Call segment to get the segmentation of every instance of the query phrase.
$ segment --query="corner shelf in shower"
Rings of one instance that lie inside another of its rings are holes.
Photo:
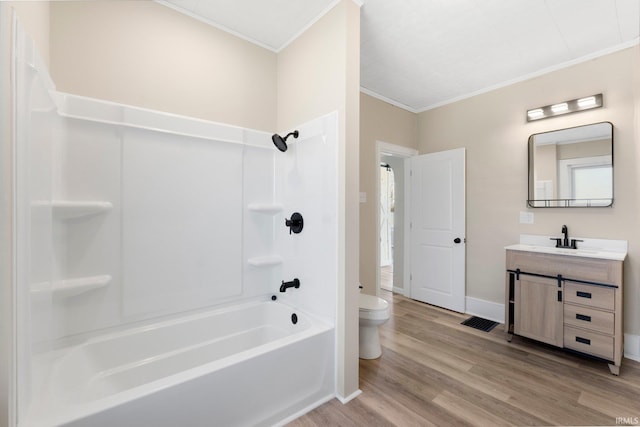
[[[283,206],[278,204],[264,203],[252,203],[248,205],[249,211],[270,215],[274,215],[283,211]]]
[[[98,275],[96,276],[89,276],[72,279],[60,280],[52,282],[49,290],[49,282],[45,282],[32,285],[31,290],[32,293],[40,293],[51,290],[50,291],[53,297],[58,298],[65,298],[72,297],[97,289],[107,286],[111,282],[112,278],[110,275]]]
[[[259,267],[264,267],[273,266],[277,265],[282,264],[282,257],[275,255],[270,255],[266,256],[262,256],[249,258],[247,262],[252,266]]]
[[[55,218],[62,219],[70,219],[104,213],[111,210],[113,206],[111,202],[103,201],[59,201],[61,200],[51,202],[52,211]]]

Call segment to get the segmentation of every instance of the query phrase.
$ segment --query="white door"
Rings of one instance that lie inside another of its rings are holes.
[[[465,148],[411,157],[411,226],[410,235],[411,243],[410,290],[408,297],[459,312],[465,312]]]

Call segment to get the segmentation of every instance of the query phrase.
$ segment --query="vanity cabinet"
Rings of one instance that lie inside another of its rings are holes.
[[[612,373],[618,375],[623,353],[623,261],[619,260],[533,252],[506,249],[506,316],[505,328],[508,333],[518,335],[606,360]]]
[[[563,346],[563,303],[558,297],[557,280],[544,277],[520,274],[516,275],[514,302],[517,302],[514,321],[514,333],[523,336],[553,345]]]

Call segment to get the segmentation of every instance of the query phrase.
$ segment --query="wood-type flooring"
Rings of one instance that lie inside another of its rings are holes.
[[[610,374],[607,364],[520,337],[514,337],[511,343],[506,341],[502,324],[488,334],[460,324],[467,316],[425,304],[383,291],[381,296],[390,302],[391,318],[380,329],[383,355],[377,360],[360,360],[360,387],[362,394],[345,405],[334,399],[290,423],[290,427],[363,426],[447,426],[640,425],[640,363],[624,358],[619,377]]]

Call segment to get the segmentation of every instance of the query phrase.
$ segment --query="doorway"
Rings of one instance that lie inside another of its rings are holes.
[[[405,207],[405,184],[408,179],[409,168],[405,166],[406,159],[417,154],[416,150],[396,145],[378,141],[376,148],[377,174],[378,191],[376,193],[376,200],[378,208],[376,213],[378,226],[376,231],[379,248],[377,252],[377,262],[376,283],[378,294],[380,289],[404,294],[406,289],[405,282],[408,278],[405,274],[408,265],[404,255],[406,251],[405,225],[408,213]]]
[[[389,156],[382,156],[380,166],[380,179],[379,183],[380,193],[379,215],[380,219],[379,224],[380,242],[379,246],[380,254],[380,288],[389,291],[393,291],[394,253],[395,243],[394,236],[395,218],[396,208],[395,192],[396,186],[394,169],[391,165],[393,158]]]

